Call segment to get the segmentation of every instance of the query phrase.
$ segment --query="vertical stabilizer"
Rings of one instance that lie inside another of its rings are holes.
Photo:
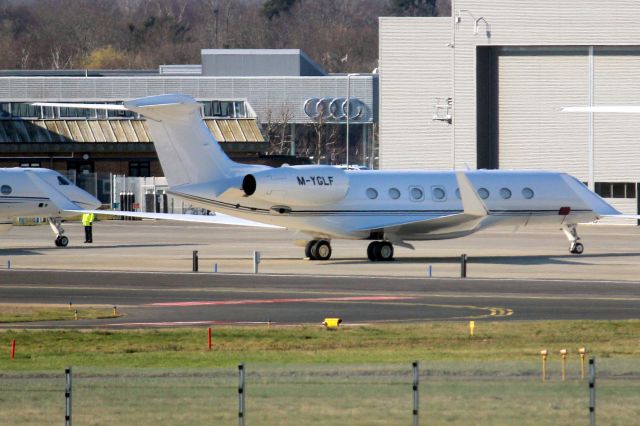
[[[146,117],[149,130],[165,175],[170,186],[201,183],[228,179],[236,175],[242,166],[229,159],[202,120],[200,104],[189,96],[172,94],[148,97],[125,102],[124,106],[129,110],[134,111]]]

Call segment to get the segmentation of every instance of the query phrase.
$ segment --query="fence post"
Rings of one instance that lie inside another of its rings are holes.
[[[239,401],[239,409],[238,414],[239,426],[245,426],[245,380],[244,363],[238,364],[239,376],[239,385],[238,389]]]
[[[72,372],[71,367],[65,368],[65,426],[72,426]]]
[[[462,253],[460,263],[461,261],[461,278],[466,278],[467,276],[467,255]]]
[[[419,426],[419,365],[417,360],[412,363],[413,369],[413,426]]]
[[[192,271],[194,272],[198,272],[198,251],[196,250],[194,250],[192,254]]]
[[[589,406],[590,426],[595,426],[596,423],[595,418],[595,406],[596,402],[595,385],[596,377],[595,362],[595,358],[589,358]]]

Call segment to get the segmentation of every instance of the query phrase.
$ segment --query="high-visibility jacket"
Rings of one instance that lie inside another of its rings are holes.
[[[92,226],[92,224],[94,220],[94,215],[93,213],[89,213],[87,214],[83,214],[82,217],[82,222],[83,226]]]

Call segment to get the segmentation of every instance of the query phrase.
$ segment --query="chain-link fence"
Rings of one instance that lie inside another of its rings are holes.
[[[238,368],[190,369],[94,369],[73,366],[72,423],[83,425],[114,424],[160,424],[219,425],[230,424],[263,425],[368,425],[413,424],[415,410],[412,363],[399,365],[343,365],[285,366],[245,363],[243,392],[239,394],[240,380]],[[540,362],[503,362],[477,361],[420,362],[417,419],[423,424],[584,424],[589,423],[589,391],[588,376],[582,381],[578,362],[567,365],[566,381],[562,382],[560,360],[549,362],[547,380],[542,382]],[[62,370],[53,372],[5,372],[0,375],[0,409],[3,424],[21,425],[63,423],[65,415],[65,376]],[[602,424],[633,424],[640,416],[640,360],[622,359],[598,359],[596,419]],[[243,417],[239,417],[241,394],[244,398]]]

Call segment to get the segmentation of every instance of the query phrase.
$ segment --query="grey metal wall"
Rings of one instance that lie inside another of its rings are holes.
[[[110,101],[170,93],[183,93],[199,99],[246,99],[254,109],[260,121],[265,122],[269,114],[278,117],[283,108],[288,110],[292,115],[291,123],[308,123],[313,121],[305,115],[303,108],[306,99],[314,97],[347,97],[347,77],[343,75],[317,77],[138,77],[0,77],[0,102],[21,102],[46,101],[59,102],[82,101]],[[377,76],[369,74],[350,77],[351,96],[360,99],[365,105],[365,115],[354,122],[373,122],[377,103]]]
[[[380,32],[379,57],[380,83],[380,168],[413,168],[450,169],[452,164],[450,149],[451,143],[451,126],[443,122],[432,120],[436,98],[446,98],[451,95],[450,48],[446,44],[450,41],[448,29],[451,25],[450,18],[380,18],[379,24]]]
[[[442,158],[452,159],[456,168],[475,167],[484,160],[478,157],[478,136],[484,129],[477,126],[486,103],[477,97],[491,89],[497,98],[497,165],[501,168],[537,168],[567,171],[585,182],[640,182],[640,176],[640,117],[631,115],[579,114],[560,113],[561,106],[611,104],[640,104],[640,3],[636,0],[582,0],[523,2],[507,0],[453,0],[453,16],[441,24],[435,19],[383,18],[380,22],[380,88],[381,94],[380,127],[381,165],[386,168],[397,167],[443,168]],[[411,139],[422,119],[419,113],[409,117],[416,121],[410,124],[406,116],[392,114],[401,95],[408,110],[424,110],[425,90],[454,98],[453,124],[424,139],[425,149],[416,152],[416,143]],[[495,48],[498,53],[495,71],[498,75],[491,88],[479,86],[488,82],[478,80],[480,49]],[[612,199],[614,205],[627,212],[636,212],[635,199]],[[442,75],[443,79],[431,78],[430,72]],[[433,156],[434,149],[440,150],[440,158]],[[589,146],[593,146],[593,157],[589,153]],[[593,57],[588,54],[591,45]]]

